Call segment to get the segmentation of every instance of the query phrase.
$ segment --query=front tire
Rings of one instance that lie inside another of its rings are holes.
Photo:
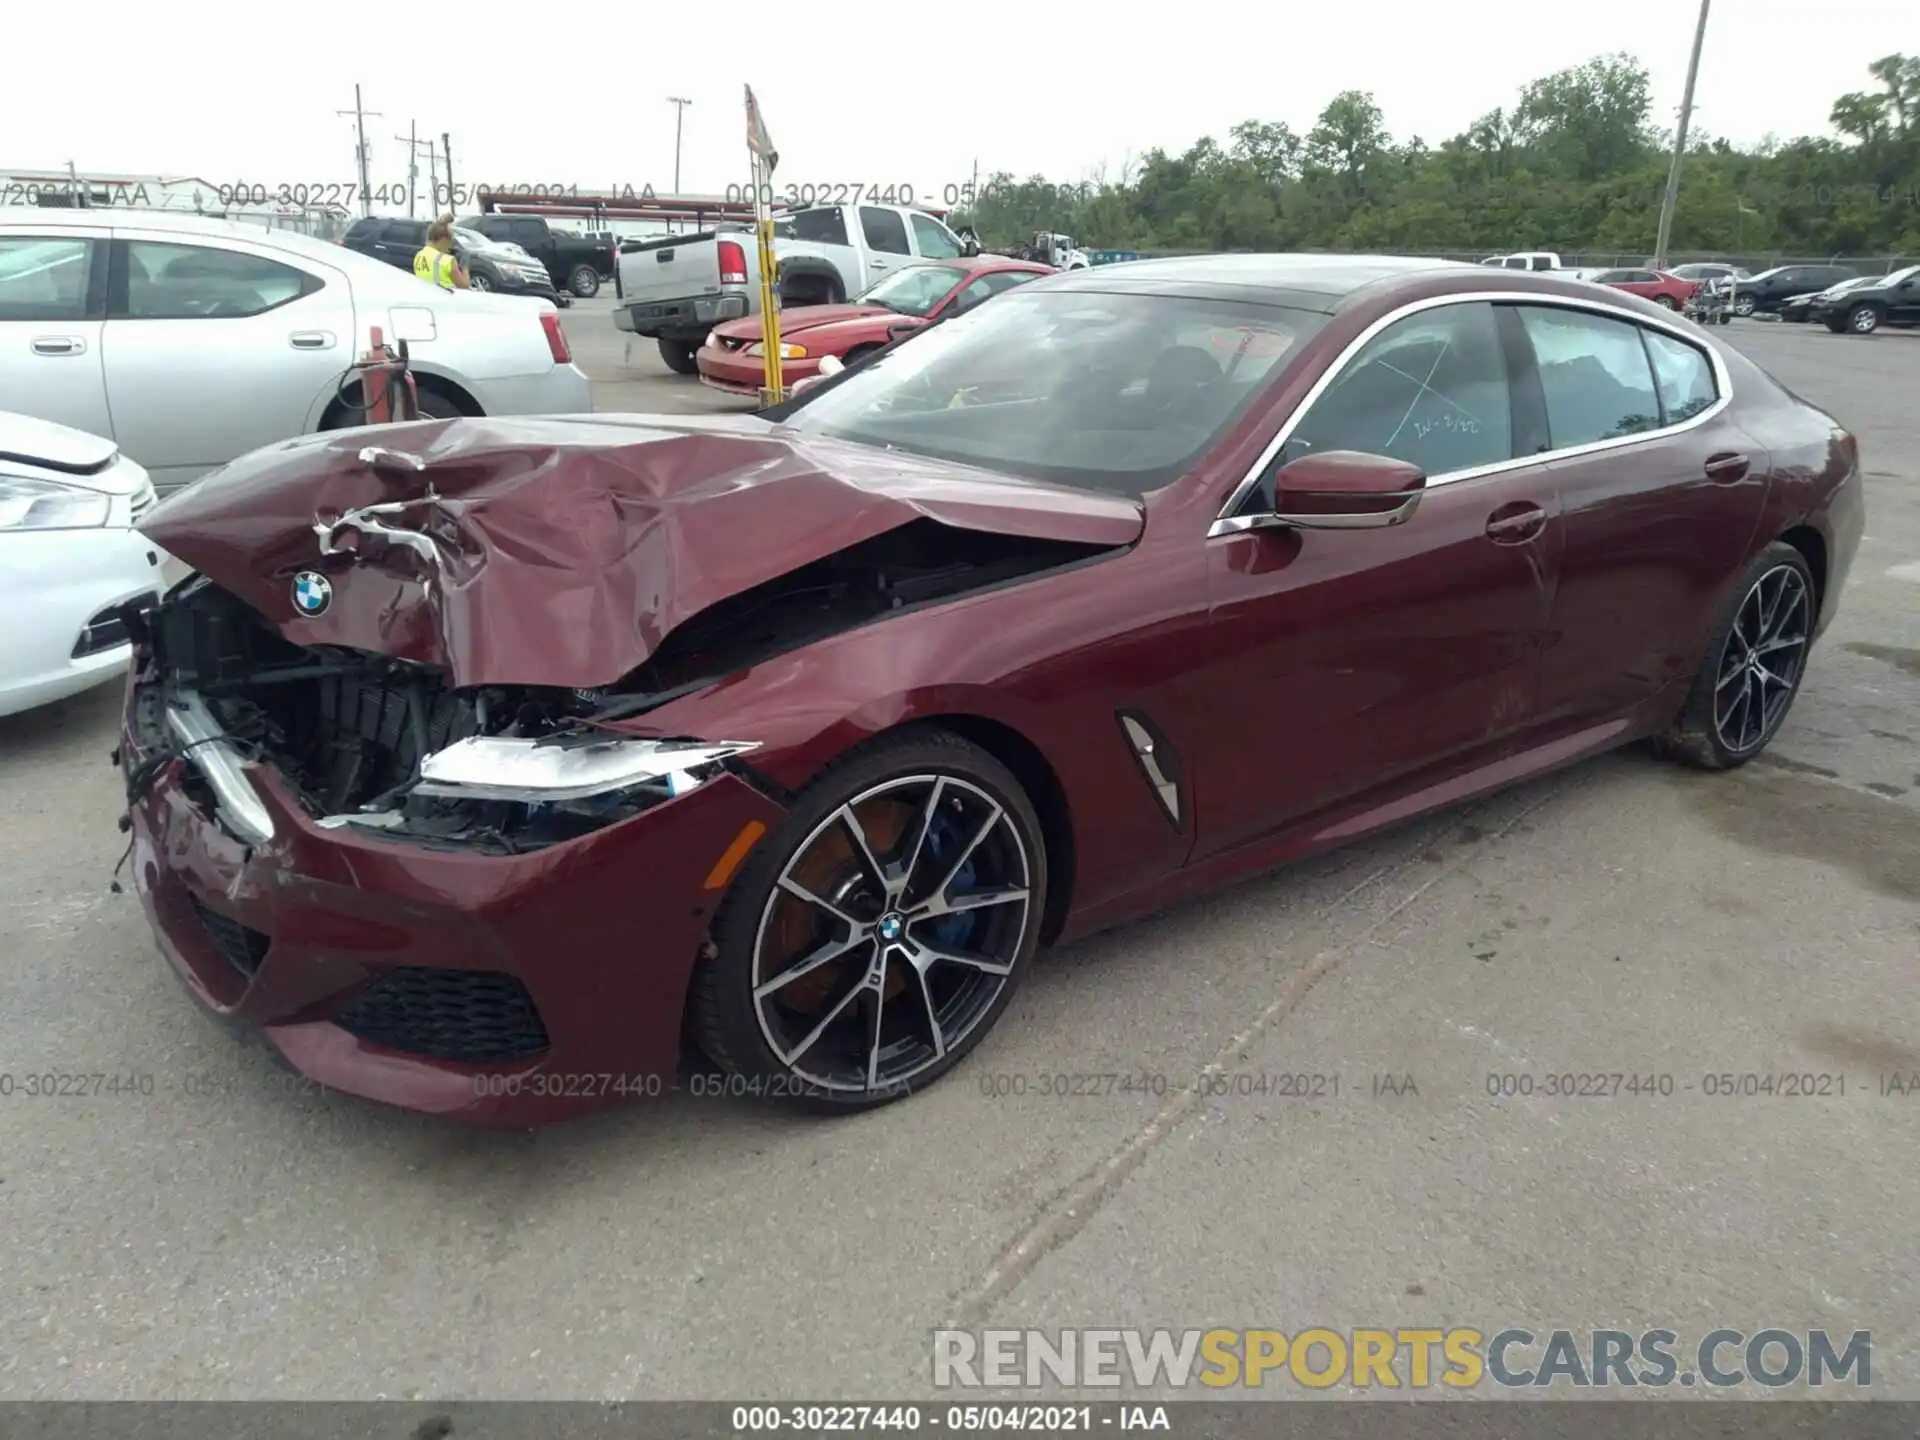
[[[1727,770],[1749,762],[1763,750],[1781,727],[1800,687],[1817,617],[1817,599],[1811,573],[1803,557],[1791,546],[1777,542],[1762,551],[1744,573],[1714,631],[1680,717],[1657,745],[1671,758],[1699,769]]]
[[[1845,325],[1851,333],[1864,335],[1874,333],[1879,327],[1882,318],[1878,309],[1871,305],[1862,304],[1856,307],[1847,314]]]
[[[469,288],[474,291],[485,293],[493,290],[492,282],[484,273],[474,272],[469,274]]]
[[[794,1099],[834,1113],[866,1109],[903,1098],[949,1072],[997,1023],[1031,963],[1047,898],[1047,859],[1038,818],[1018,780],[989,753],[945,731],[920,728],[885,738],[838,761],[803,792],[783,828],[751,857],[721,905],[712,930],[713,949],[693,977],[693,1019],[698,1042],[712,1060],[754,1093]]]
[[[662,338],[657,341],[660,356],[669,369],[679,375],[695,375],[698,371],[695,348],[687,343]]]
[[[598,272],[590,265],[583,263],[575,266],[569,274],[568,287],[579,298],[591,298],[596,295],[600,286],[600,278]]]
[[[1756,301],[1750,296],[1741,296],[1736,298],[1732,306],[1733,314],[1743,317],[1751,317],[1756,311]]]

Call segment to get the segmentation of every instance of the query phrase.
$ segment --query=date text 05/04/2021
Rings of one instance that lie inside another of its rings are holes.
[[[1087,198],[1087,187],[1038,181],[1015,186],[993,181],[948,182],[932,185],[904,181],[847,178],[798,181],[769,181],[759,185],[758,201],[774,209],[861,204],[966,210],[977,203],[1016,199],[1043,199],[1067,205]],[[731,184],[723,195],[728,204],[753,204],[757,193],[751,184]]]
[[[364,187],[354,181],[232,181],[211,187],[219,204],[226,206],[350,207],[358,204],[403,206],[429,199],[434,211],[465,210],[484,203],[565,205],[591,209],[649,205],[661,201],[663,194],[651,184],[620,183],[600,189],[565,183],[468,184],[418,178],[411,184],[404,176],[390,181],[371,182]],[[117,202],[138,205],[147,201],[129,199]]]
[[[734,1434],[785,1433],[806,1435],[935,1431],[959,1434],[1072,1433],[1085,1434],[1100,1430],[1175,1432],[1165,1405],[1123,1403],[1057,1404],[1010,1402],[943,1406],[911,1404],[767,1404],[732,1406],[729,1425]]]

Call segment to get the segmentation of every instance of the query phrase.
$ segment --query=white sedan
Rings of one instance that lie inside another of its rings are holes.
[[[0,717],[30,709],[116,679],[128,666],[132,647],[117,609],[127,601],[158,597],[175,563],[131,527],[157,499],[146,469],[122,455],[111,440],[16,414],[0,412],[0,609],[8,618],[0,630]]]
[[[9,409],[112,439],[147,467],[162,497],[248,451],[294,436],[357,423],[353,389],[341,389],[375,326],[390,340],[406,332],[422,410],[429,417],[590,412],[591,384],[576,365],[552,303],[533,297],[441,290],[377,259],[302,235],[163,211],[18,209],[0,209],[0,401]]]

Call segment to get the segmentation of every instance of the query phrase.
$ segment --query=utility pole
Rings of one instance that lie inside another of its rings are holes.
[[[369,115],[379,117],[383,112],[365,112],[362,107],[361,87],[356,83],[355,92],[355,105],[353,111],[337,110],[336,115],[344,116],[350,113],[355,116],[358,136],[357,156],[362,218],[370,216],[370,206],[369,151],[366,139],[364,121]]]
[[[446,186],[448,193],[447,213],[455,213],[461,208],[455,188],[449,135],[443,131],[441,138],[441,156],[447,176]]]
[[[690,99],[681,97],[668,97],[668,103],[676,105],[676,134],[674,172],[674,192],[677,196],[680,192],[681,154],[681,145],[685,107],[692,103]]]
[[[408,145],[409,162],[408,166],[409,196],[408,218],[413,219],[416,215],[417,175],[418,171],[417,158],[417,121],[410,121],[410,134],[406,137],[394,136],[395,140],[405,140]]]
[[[1678,123],[1670,171],[1660,213],[1652,269],[1661,270],[1665,268],[1674,214],[1676,209],[1681,169],[1691,117],[1697,76],[1711,0],[1701,0]]]
[[[407,142],[407,219],[413,219],[413,203],[419,194],[420,186],[420,121],[407,121],[407,132],[393,137]]]

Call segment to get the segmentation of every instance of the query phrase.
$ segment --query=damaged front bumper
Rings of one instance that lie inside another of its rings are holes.
[[[449,712],[474,698],[435,692],[409,718],[367,701],[388,663],[369,656],[367,671],[307,652],[309,675],[266,686],[217,656],[183,660],[149,633],[129,686],[121,759],[128,780],[134,882],[166,957],[199,1000],[218,1015],[257,1026],[294,1067],[320,1083],[371,1099],[481,1124],[533,1125],[673,1088],[687,985],[716,906],[742,858],[786,813],[730,762],[740,746],[675,747],[671,764],[648,763],[647,741],[571,734],[563,722],[541,736],[486,733],[526,727],[527,703],[459,738]],[[303,731],[290,720],[304,706],[328,710],[328,722]],[[358,688],[353,708],[335,691]],[[411,778],[392,785],[395,761]]]

